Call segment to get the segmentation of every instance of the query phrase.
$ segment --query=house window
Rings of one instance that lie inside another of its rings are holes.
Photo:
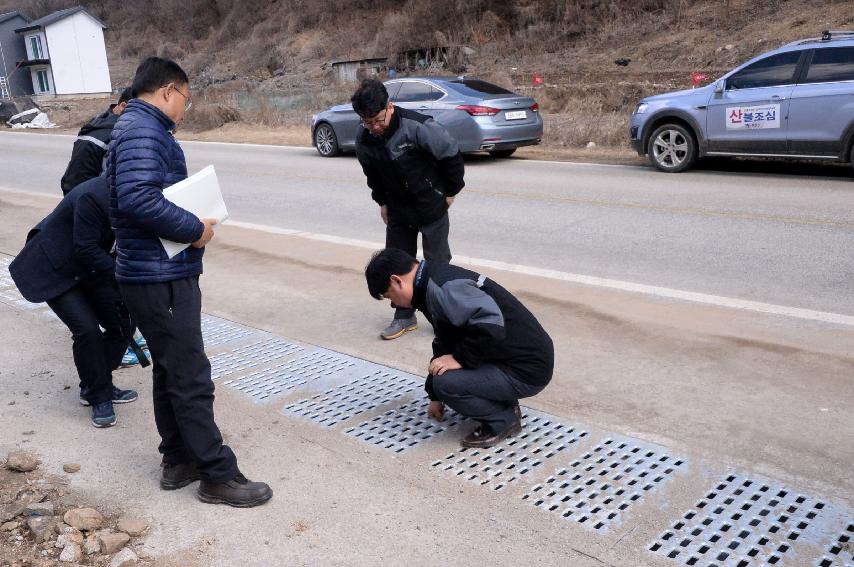
[[[42,47],[41,37],[37,35],[30,37],[30,44],[32,55],[32,59],[43,59],[44,55]]]
[[[40,93],[46,93],[50,91],[50,88],[48,80],[48,75],[46,70],[38,70],[36,73],[38,81],[38,87]]]

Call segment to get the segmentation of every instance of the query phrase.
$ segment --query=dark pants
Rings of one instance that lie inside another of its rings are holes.
[[[224,442],[214,419],[214,386],[211,377],[209,360],[205,354],[201,330],[201,295],[197,276],[163,283],[143,284],[120,284],[121,293],[135,323],[147,340],[153,363],[153,400],[156,425],[162,440],[159,447],[164,463],[173,464],[195,462],[203,479],[215,483],[228,482],[239,472],[235,455]]]
[[[447,213],[432,223],[419,227],[415,227],[398,221],[390,211],[386,232],[386,248],[393,248],[402,250],[415,257],[417,253],[417,243],[419,232],[422,237],[422,246],[425,259],[441,263],[449,263],[452,257],[448,242],[449,228],[449,218]],[[407,319],[415,316],[415,309],[395,307],[395,319]]]
[[[519,399],[534,396],[542,390],[545,386],[533,386],[517,379],[492,364],[486,364],[476,369],[461,369],[448,371],[441,375],[433,377],[433,391],[436,397],[458,413],[487,425],[496,433],[504,431],[516,420],[515,411]]]
[[[113,287],[111,278],[100,278],[95,280],[84,282],[61,295],[47,301],[48,305],[72,333],[73,347],[73,357],[80,381],[81,396],[93,406],[112,399],[112,373],[119,365],[128,343],[121,333],[121,321],[117,307],[121,299],[119,292]]]

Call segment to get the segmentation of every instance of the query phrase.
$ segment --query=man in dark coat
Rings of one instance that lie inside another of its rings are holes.
[[[374,201],[380,206],[380,215],[386,226],[386,247],[400,249],[415,257],[420,232],[425,259],[448,264],[452,258],[448,242],[449,228],[448,209],[464,185],[464,162],[456,142],[443,126],[428,116],[397,106],[390,102],[385,86],[378,80],[370,79],[363,82],[352,98],[352,106],[362,120],[356,140],[356,151]],[[415,310],[396,306],[394,319],[380,334],[384,340],[394,339],[417,328]]]
[[[87,180],[100,176],[104,169],[104,159],[109,148],[112,130],[132,96],[131,88],[127,87],[121,94],[118,103],[110,105],[109,109],[95,117],[81,128],[73,145],[71,157],[61,181],[61,188],[64,195],[68,194],[73,188]]]
[[[130,321],[122,319],[119,308],[122,302],[114,277],[115,261],[111,254],[114,238],[109,219],[109,189],[105,177],[97,177],[78,186],[65,197],[51,214],[29,232],[26,245],[10,265],[10,273],[22,295],[30,302],[46,302],[72,332],[74,359],[80,381],[80,403],[92,407],[92,422],[95,427],[110,427],[118,420],[112,404],[132,402],[137,399],[136,391],[119,389],[113,385],[111,372],[117,368],[128,343],[122,332],[122,325],[130,335]]]
[[[213,417],[214,387],[201,333],[201,295],[199,284],[205,245],[213,238],[215,219],[202,219],[165,199],[163,189],[188,177],[183,151],[172,134],[191,104],[188,76],[174,61],[152,57],[139,64],[132,86],[135,96],[113,129],[111,147],[107,160],[107,175],[111,190],[111,217],[116,236],[117,261],[116,278],[133,320],[147,340],[153,360],[153,395],[155,420],[161,439],[160,447],[163,464],[160,486],[166,490],[178,489],[201,478],[198,494],[201,501],[243,507],[259,506],[272,498],[272,491],[266,483],[249,481],[240,473],[234,453],[225,443]],[[159,239],[193,244],[170,259]]]
[[[400,250],[386,248],[373,256],[365,271],[370,294],[377,299],[385,298],[400,306],[418,308],[434,326],[433,357],[429,364],[425,389],[431,401],[428,410],[430,417],[442,420],[445,403],[460,414],[479,421],[479,427],[460,442],[464,447],[487,448],[521,431],[521,412],[517,400],[535,395],[544,389],[553,376],[554,352],[552,340],[531,312],[502,286],[480,274],[452,265],[421,261]]]

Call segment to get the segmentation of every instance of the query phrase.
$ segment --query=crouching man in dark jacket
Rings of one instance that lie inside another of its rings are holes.
[[[154,57],[144,60],[137,69],[132,88],[137,98],[132,99],[114,128],[107,163],[107,176],[111,189],[111,217],[116,236],[117,259],[116,278],[132,318],[146,338],[153,361],[153,389],[154,415],[161,442],[159,447],[163,464],[160,486],[165,490],[179,489],[201,478],[197,496],[204,502],[246,507],[261,505],[273,496],[268,484],[248,481],[240,472],[235,455],[224,442],[213,416],[214,389],[209,361],[205,353],[201,329],[201,294],[199,285],[204,247],[213,237],[214,219],[201,219],[163,197],[163,189],[188,177],[185,156],[172,134],[191,104],[188,76],[174,61]],[[192,244],[189,248],[169,259],[159,239]]]
[[[97,177],[73,189],[60,203],[53,212],[29,232],[26,245],[10,265],[10,274],[24,298],[33,302],[45,301],[72,333],[74,362],[80,379],[80,404],[92,407],[92,425],[100,428],[114,425],[118,421],[112,404],[132,402],[138,398],[136,391],[119,389],[113,385],[111,372],[118,367],[129,341],[122,334],[131,335],[130,321],[121,316],[120,305],[122,301],[114,278],[115,260],[110,254],[114,240],[109,218],[109,189],[105,177]]]
[[[460,443],[465,447],[486,448],[521,432],[521,415],[518,399],[536,395],[551,381],[554,363],[553,341],[528,309],[504,288],[482,275],[453,265],[417,260],[406,252],[389,248],[376,253],[364,271],[370,294],[377,299],[390,299],[395,305],[418,308],[434,327],[433,355],[425,388],[430,399],[429,415],[441,421],[445,403],[460,414],[479,421],[480,426]]]

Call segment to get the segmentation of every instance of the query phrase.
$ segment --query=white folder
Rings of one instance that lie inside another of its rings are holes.
[[[214,218],[221,224],[228,216],[228,212],[222,196],[214,167],[210,165],[190,177],[163,190],[164,197],[174,204],[196,215],[199,219],[208,218]],[[160,240],[169,258],[173,257],[190,246],[191,243],[178,243],[161,238]]]

